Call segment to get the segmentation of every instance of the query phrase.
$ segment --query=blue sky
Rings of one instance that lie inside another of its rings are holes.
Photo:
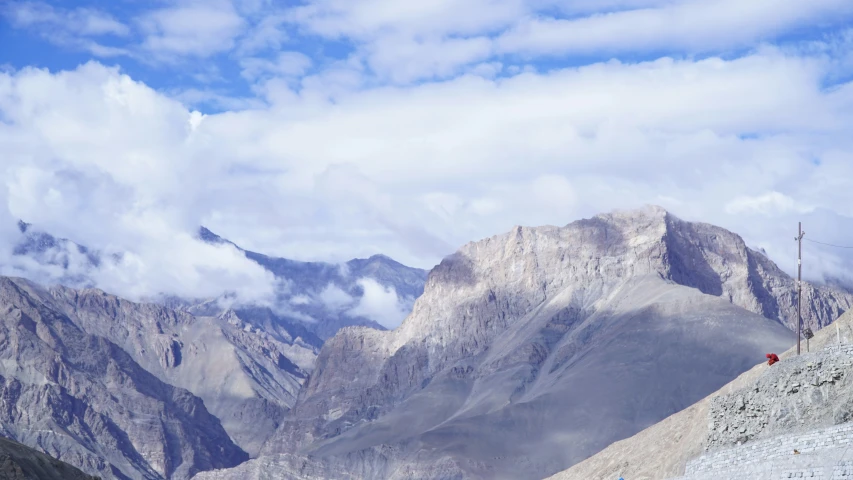
[[[407,263],[428,268],[463,243],[509,230],[514,225],[562,224],[609,210],[659,203],[685,219],[713,222],[742,234],[750,244],[764,248],[785,270],[794,271],[793,230],[801,219],[814,239],[845,245],[853,243],[853,84],[853,3],[848,0],[439,0],[311,0],[289,3],[260,0],[57,1],[37,2],[11,0],[0,6],[0,144],[3,148],[0,223],[13,225],[18,217],[97,249],[129,252],[125,266],[101,273],[104,285],[132,297],[162,290],[205,296],[230,284],[269,292],[268,278],[235,256],[222,260],[199,254],[192,230],[200,223],[249,248],[292,258],[337,261],[383,253]],[[806,253],[813,279],[827,275],[853,278],[853,257],[843,251],[813,246]]]
[[[161,1],[10,1],[4,3],[0,45],[0,63],[16,69],[32,66],[57,70],[72,69],[90,60],[117,66],[129,76],[206,112],[223,111],[252,99],[263,100],[262,81],[283,76],[298,86],[299,80],[346,63],[359,70],[359,86],[410,85],[448,79],[472,71],[505,78],[525,68],[543,72],[612,60],[633,63],[664,57],[699,59],[711,56],[730,58],[742,56],[763,44],[798,49],[819,43],[828,46],[850,32],[851,8],[848,1],[824,0],[810,3],[762,0],[747,8],[733,1],[608,0],[603,2],[543,0],[476,0],[464,2],[427,1],[420,6],[400,6],[388,1],[341,2],[337,1],[279,2],[265,0]],[[831,85],[849,79],[848,71],[826,80]]]

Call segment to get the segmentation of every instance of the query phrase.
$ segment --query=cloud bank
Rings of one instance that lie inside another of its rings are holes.
[[[711,222],[741,233],[750,245],[761,247],[788,272],[794,272],[796,221],[803,220],[810,239],[853,246],[853,136],[853,68],[850,2],[835,0],[796,3],[766,0],[756,2],[624,0],[562,2],[507,0],[401,2],[314,0],[287,9],[260,1],[172,2],[124,18],[91,7],[62,9],[29,2],[11,2],[3,15],[17,30],[44,33],[49,26],[76,41],[98,41],[123,50],[118,67],[96,59],[72,68],[10,67],[0,72],[0,232],[5,250],[0,262],[8,266],[18,218],[102,252],[123,252],[120,262],[101,265],[94,274],[100,287],[134,298],[165,292],[196,297],[230,290],[248,298],[269,298],[285,287],[229,246],[204,245],[193,236],[201,223],[248,249],[294,259],[338,262],[382,252],[408,265],[429,268],[464,243],[508,230],[513,225],[563,224],[605,211],[658,203],[685,219]],[[808,278],[853,277],[853,251],[811,244],[804,253]],[[367,283],[360,308],[393,325],[400,299]],[[159,88],[120,64],[136,61],[190,80],[179,88]],[[247,88],[238,92],[213,88],[229,72]],[[827,29],[796,37],[816,24]]]

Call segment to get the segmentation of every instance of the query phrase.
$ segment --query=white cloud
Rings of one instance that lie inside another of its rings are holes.
[[[269,49],[276,50],[280,49],[285,42],[290,38],[285,29],[284,25],[287,21],[286,17],[280,14],[271,14],[265,16],[249,29],[248,33],[240,40],[238,50],[240,54],[246,55]]]
[[[532,16],[523,20],[498,39],[498,50],[509,53],[520,52],[556,54],[567,53],[584,54],[647,51],[674,49],[678,51],[697,52],[753,45],[757,41],[771,39],[790,28],[818,22],[838,22],[853,15],[853,4],[846,0],[819,0],[808,2],[793,2],[786,0],[755,0],[747,2],[738,0],[670,2],[638,8],[566,19],[543,16]]]
[[[400,2],[392,0],[368,0],[357,2],[342,0],[309,0],[305,5],[292,9],[289,14],[291,20],[318,34],[330,37],[344,36],[362,39],[373,37],[387,31],[409,33],[413,35],[462,35],[475,34],[503,27],[530,10],[529,5],[522,0],[473,0],[462,2],[450,0],[427,0],[419,2]]]
[[[485,37],[467,38],[449,38],[421,40],[388,36],[373,43],[367,48],[367,62],[374,71],[383,78],[388,78],[394,82],[405,83],[431,77],[443,78],[455,75],[463,66],[488,58],[492,52],[491,40]]]
[[[48,4],[40,2],[11,2],[6,5],[6,15],[16,27],[32,27],[50,29],[59,29],[71,34],[86,36],[110,35],[125,36],[130,33],[130,29],[125,25],[107,13],[92,8],[78,8],[71,10],[56,8]]]
[[[727,203],[725,209],[727,213],[734,214],[743,214],[780,215],[796,212],[797,213],[806,213],[813,209],[800,205],[792,198],[779,192],[769,192],[765,194],[757,196],[740,196]]]
[[[142,48],[151,53],[156,59],[167,60],[182,56],[206,57],[218,53],[230,50],[234,47],[236,37],[242,33],[246,27],[245,20],[241,17],[228,0],[213,0],[211,1],[183,1],[175,5],[152,11],[145,14],[138,19],[139,26],[146,35]]]
[[[354,300],[352,296],[343,291],[340,287],[330,283],[318,294],[319,300],[328,308],[332,310],[340,310],[352,304]]]
[[[347,312],[352,315],[365,317],[373,320],[387,328],[392,329],[400,325],[410,311],[410,306],[401,301],[393,287],[385,287],[372,279],[362,278],[357,282],[364,292],[357,305]]]
[[[311,303],[311,299],[309,296],[305,295],[296,295],[292,297],[291,297],[289,301],[290,304],[295,305],[305,305]]]
[[[330,39],[348,38],[356,48],[356,53],[381,79],[401,83],[433,78],[444,78],[455,74],[468,64],[485,60],[493,53],[492,41],[487,35],[500,30],[528,12],[530,6],[524,0],[477,0],[462,2],[443,0],[430,0],[418,2],[397,2],[389,0],[370,0],[358,2],[349,2],[337,0],[312,0],[302,6],[289,9],[287,19],[302,30]]]
[[[357,53],[381,79],[402,83],[432,78],[443,78],[458,73],[464,66],[488,60],[514,60],[542,55],[586,55],[671,51],[691,54],[751,47],[807,25],[840,23],[853,16],[853,4],[846,0],[819,0],[812,2],[793,2],[786,0],[758,0],[747,2],[736,0],[622,0],[562,2],[554,0],[495,0],[398,2],[391,0],[370,0],[355,2],[336,0],[310,0],[303,5],[286,10],[284,16],[294,28],[326,39],[350,41]]]
[[[244,301],[269,301],[276,291],[276,279],[231,247],[207,245],[193,238],[201,213],[192,202],[194,184],[197,193],[209,188],[202,166],[213,167],[212,162],[182,161],[185,145],[193,142],[194,129],[204,124],[197,115],[146,87],[97,64],[87,64],[74,72],[54,75],[42,70],[27,70],[0,76],[0,111],[6,123],[0,125],[0,142],[4,147],[1,221],[9,225],[22,218],[53,234],[110,254],[122,253],[120,263],[104,262],[95,272],[86,272],[82,265],[70,265],[71,273],[89,273],[103,289],[136,299],[165,292],[192,297],[216,296],[224,291],[236,292]],[[3,240],[5,251],[0,260],[6,269],[27,260],[9,255],[20,234],[8,233]],[[42,279],[56,279],[65,273],[25,265]],[[189,177],[201,183],[186,182]],[[114,142],[110,148],[105,138]]]
[[[173,288],[208,292],[216,284],[243,294],[275,292],[277,285],[233,253],[201,247],[190,236],[201,223],[249,248],[291,258],[338,261],[382,252],[407,264],[429,267],[463,243],[507,230],[514,224],[561,224],[609,209],[661,202],[685,218],[714,222],[743,233],[751,244],[767,245],[772,258],[790,248],[786,224],[802,214],[815,240],[832,222],[813,219],[821,208],[835,213],[841,236],[852,233],[853,193],[845,181],[853,176],[853,143],[848,130],[853,118],[853,87],[822,88],[825,75],[834,67],[828,58],[764,49],[739,59],[661,60],[638,64],[611,62],[541,73],[529,70],[505,79],[471,75],[421,85],[369,87],[358,83],[357,64],[337,65],[337,77],[324,71],[303,79],[300,90],[285,82],[265,82],[268,105],[199,117],[183,105],[109,68],[93,63],[59,74],[32,69],[0,74],[0,143],[4,150],[2,213],[11,223],[21,217],[57,234],[101,250],[129,252],[125,260],[99,277],[105,288],[143,295]],[[727,203],[739,197],[758,197],[772,191],[815,209],[809,215],[783,209],[773,219],[726,210]],[[392,322],[390,294],[385,290],[373,306]]]
[[[13,27],[32,30],[51,43],[64,47],[88,52],[97,57],[112,57],[130,55],[126,48],[104,45],[90,38],[104,36],[127,37],[131,32],[129,27],[106,12],[91,8],[62,9],[42,2],[12,2],[0,6],[0,15],[5,16]]]
[[[274,60],[270,60],[262,58],[247,58],[240,61],[242,69],[241,75],[248,80],[255,81],[261,77],[274,76],[289,78],[302,77],[312,65],[312,60],[305,55],[299,52],[290,51],[288,52],[280,52]]]

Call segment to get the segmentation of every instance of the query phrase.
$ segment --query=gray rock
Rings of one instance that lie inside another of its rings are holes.
[[[841,347],[833,347],[796,357],[789,358],[771,367],[754,383],[733,393],[712,398],[709,416],[709,432],[704,448],[706,452],[777,436],[801,433],[820,427],[826,427],[853,421],[853,377],[850,373],[853,366],[853,345],[848,344]]]
[[[0,437],[0,478],[7,480],[98,480],[98,478],[87,475],[78,469],[18,443]]]
[[[108,478],[157,479],[188,479],[199,471],[236,465],[249,457],[230,440],[217,418],[210,414],[201,400],[186,390],[165,383],[140,366],[127,352],[106,338],[90,334],[73,321],[48,291],[26,280],[0,277],[0,434],[34,447],[90,473]],[[152,346],[165,365],[178,363],[170,344],[158,344],[154,335]]]
[[[143,304],[127,301],[95,289],[77,290],[56,286],[49,291],[50,297],[39,297],[38,301],[54,306],[84,332],[110,340],[124,350],[143,368],[164,382],[188,390],[203,400],[206,406],[220,421],[233,440],[248,453],[256,455],[262,444],[275,430],[285,414],[295,401],[298,390],[312,367],[318,349],[288,331],[283,324],[276,322],[262,327],[232,311],[228,311],[217,317],[199,317],[153,304]]]

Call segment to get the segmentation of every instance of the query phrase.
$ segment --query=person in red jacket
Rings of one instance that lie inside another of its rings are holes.
[[[779,362],[780,360],[778,356],[774,353],[770,353],[766,354],[766,358],[768,358],[768,365],[771,366],[775,363]]]

